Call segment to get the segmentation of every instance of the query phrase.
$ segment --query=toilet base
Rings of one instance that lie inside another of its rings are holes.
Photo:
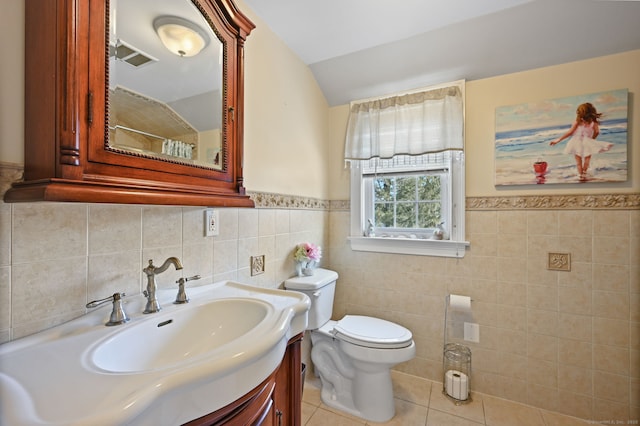
[[[340,347],[341,341],[312,333],[312,348],[311,355],[316,374],[320,377],[322,402],[328,406],[363,419],[376,422],[386,422],[395,416],[395,408],[390,370],[396,363],[391,364],[381,363],[370,363],[359,360],[356,365],[344,352]]]
[[[393,418],[395,414],[395,407],[392,392],[384,392],[388,389],[392,389],[389,378],[389,385],[378,384],[368,388],[374,392],[360,392],[351,390],[348,394],[344,392],[339,395],[331,384],[326,383],[323,379],[321,373],[320,378],[322,386],[320,397],[323,403],[328,406],[335,409],[360,418],[370,421],[382,423],[386,422]],[[363,404],[353,400],[352,395],[360,396],[363,399],[368,399]],[[375,391],[374,401],[369,399],[374,396]],[[355,408],[362,405],[362,409]],[[341,390],[345,391],[346,387]]]

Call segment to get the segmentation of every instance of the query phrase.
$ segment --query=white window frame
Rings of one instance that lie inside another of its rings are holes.
[[[445,230],[449,235],[449,239],[438,240],[428,239],[429,235],[411,235],[411,231],[407,230],[408,235],[398,236],[380,236],[377,232],[375,237],[367,236],[368,219],[372,216],[366,213],[372,209],[371,190],[367,187],[359,161],[351,161],[351,226],[349,239],[352,250],[358,251],[433,256],[463,258],[470,243],[465,240],[465,170],[464,151],[453,151],[448,168],[448,175],[449,187],[442,206],[445,223]]]

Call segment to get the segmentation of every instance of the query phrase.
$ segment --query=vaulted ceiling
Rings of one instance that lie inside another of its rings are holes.
[[[243,0],[310,68],[330,105],[335,106],[359,99],[460,79],[472,80],[617,53],[640,48],[640,1],[636,0],[321,0]]]

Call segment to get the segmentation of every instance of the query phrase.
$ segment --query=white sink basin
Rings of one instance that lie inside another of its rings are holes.
[[[194,361],[206,356],[214,356],[214,352],[221,351],[224,347],[240,339],[263,321],[275,309],[264,301],[253,299],[225,299],[206,303],[186,309],[158,315],[144,322],[126,327],[120,332],[99,343],[90,356],[90,363],[105,371],[127,373],[171,368]]]
[[[245,395],[270,375],[281,363],[288,340],[306,329],[309,298],[302,293],[260,288],[229,281],[225,281],[186,289],[192,302],[182,305],[174,305],[176,290],[159,290],[157,295],[163,309],[159,313],[142,314],[146,300],[142,295],[124,298],[124,308],[132,321],[115,327],[105,327],[112,306],[97,309],[83,316],[40,333],[0,345],[0,426],[45,425],[172,425],[182,424],[217,410]]]

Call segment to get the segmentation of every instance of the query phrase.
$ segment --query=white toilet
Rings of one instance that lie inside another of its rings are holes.
[[[322,384],[321,399],[326,405],[370,421],[385,422],[391,419],[395,413],[392,383],[390,373],[390,369],[397,364],[412,359],[416,351],[411,332],[400,325],[380,319],[366,316],[347,315],[339,321],[330,320],[332,313],[336,282],[338,278],[337,272],[319,268],[312,276],[294,277],[285,281],[285,289],[306,293],[312,301],[308,316],[308,330],[311,330],[311,359]]]

